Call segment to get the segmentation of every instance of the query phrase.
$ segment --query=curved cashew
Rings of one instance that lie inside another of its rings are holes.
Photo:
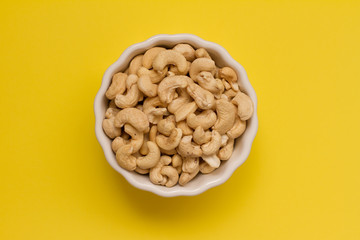
[[[134,171],[136,168],[136,157],[135,157],[131,155],[133,152],[133,146],[129,144],[130,145],[125,145],[119,148],[117,152],[116,153],[116,159],[118,163],[120,166],[121,167],[129,171]]]
[[[200,109],[210,109],[214,106],[215,102],[214,95],[210,92],[204,89],[198,85],[194,83],[189,83],[188,88],[187,86],[187,91],[189,94],[194,100]]]
[[[166,105],[160,101],[159,96],[151,98],[146,98],[143,104],[143,111],[146,115],[150,123],[157,124],[163,117],[163,115],[167,112]],[[157,107],[161,107],[162,108],[157,108]]]
[[[201,113],[197,115],[194,113],[189,114],[187,117],[186,121],[189,127],[195,129],[199,126],[201,126],[204,130],[208,129],[214,125],[217,119],[217,117],[214,111],[210,110],[206,110]]]
[[[182,135],[184,136],[188,135],[192,135],[193,134],[193,130],[187,125],[186,121],[181,121],[177,123],[177,128],[180,128],[182,131]]]
[[[199,145],[196,145],[192,143],[192,137],[191,135],[189,136],[184,136],[181,140],[178,147],[178,152],[181,156],[186,157],[199,157],[202,155],[202,151]]]
[[[197,108],[197,106],[195,102],[194,101],[185,104],[179,108],[179,109],[175,111],[174,115],[175,115],[176,122],[179,122],[187,118],[187,116],[191,113],[195,112]]]
[[[232,128],[227,132],[227,137],[235,139],[242,135],[246,128],[246,121],[242,121],[237,115],[235,121],[235,122]]]
[[[207,174],[212,172],[216,169],[215,167],[211,167],[207,162],[203,161],[202,163],[201,161],[199,168],[200,168],[200,172],[204,174]]]
[[[163,166],[160,171],[160,174],[165,175],[167,178],[167,180],[165,184],[166,187],[171,187],[177,184],[179,177],[177,170],[174,167],[170,166]]]
[[[179,144],[181,139],[182,133],[181,129],[175,128],[172,132],[169,137],[163,136],[165,135],[160,135],[156,136],[156,142],[160,148],[164,149],[165,150],[171,150],[176,148]]]
[[[138,152],[143,144],[144,139],[144,135],[143,132],[139,131],[131,125],[129,124],[125,124],[124,129],[124,131],[130,135],[131,137],[130,143],[133,147],[133,153]]]
[[[219,149],[221,145],[221,135],[215,130],[213,130],[212,133],[211,140],[208,142],[202,145],[201,148],[203,152],[204,155],[212,155],[216,153]]]
[[[226,160],[230,159],[231,156],[233,151],[234,143],[234,139],[230,138],[225,146],[223,147],[219,150],[218,157],[222,160]]]
[[[168,118],[160,120],[157,126],[158,126],[158,132],[166,136],[170,136],[170,135],[174,128],[175,130],[175,125],[173,119],[172,119],[168,117]]]
[[[116,115],[120,110],[121,109],[119,109],[115,107],[116,108],[110,107],[106,110],[105,114],[105,118],[109,119],[115,117]]]
[[[158,87],[158,94],[161,101],[165,103],[169,103],[173,100],[175,93],[175,89],[178,88],[186,88],[188,84],[188,77],[186,76],[171,76],[163,79],[160,83]]]
[[[183,161],[181,156],[177,154],[174,154],[172,158],[172,166],[176,169],[178,174],[180,174],[182,171],[182,165]]]
[[[160,148],[160,150],[161,154],[170,155],[168,156],[173,155],[177,153],[176,149],[167,150]]]
[[[141,132],[145,132],[149,130],[149,122],[145,113],[144,113],[138,109],[134,108],[125,108],[118,113],[115,118],[115,126],[117,127],[121,127],[128,123],[132,125],[134,127],[139,131]]]
[[[175,113],[179,108],[185,104],[190,102],[192,99],[185,89],[180,88],[178,89],[179,93],[179,97],[175,99],[170,103],[169,103],[168,107],[168,111],[171,113]]]
[[[206,58],[211,59],[211,58],[208,52],[203,48],[198,48],[195,52],[196,59],[197,58]]]
[[[196,58],[192,63],[190,67],[189,74],[192,79],[195,80],[198,74],[203,71],[210,72],[214,75],[216,70],[215,62],[213,60],[206,58]]]
[[[212,136],[211,132],[210,131],[206,131],[205,133],[204,129],[200,126],[198,126],[195,130],[193,134],[193,136],[194,142],[200,145],[201,145],[210,141]]]
[[[196,171],[199,167],[199,158],[197,157],[187,157],[183,159],[182,167],[182,171],[185,172],[190,173]]]
[[[229,83],[233,82],[237,82],[238,79],[237,76],[236,72],[231,68],[229,67],[225,67],[221,68],[218,72],[219,73],[219,77],[224,79],[228,81]]]
[[[114,74],[112,78],[112,82],[105,94],[108,99],[113,99],[119,94],[123,94],[126,88],[125,85],[127,76],[128,75],[120,72],[115,74]]]
[[[143,58],[142,59],[142,64],[145,68],[150,69],[152,67],[153,61],[157,55],[161,52],[166,50],[165,48],[161,47],[155,47],[148,49],[144,54]]]
[[[138,70],[137,74],[139,77],[145,75],[149,75],[152,83],[158,83],[166,76],[168,72],[168,68],[166,66],[163,70],[159,71],[153,70],[149,70],[144,67],[142,67]]]
[[[219,79],[215,79],[212,74],[213,73],[202,71],[197,75],[196,80],[202,88],[203,88],[211,92],[211,93],[219,95],[220,94],[224,91],[224,85],[223,85],[221,80]]]
[[[199,171],[199,166],[195,171],[191,173],[183,172],[181,174],[179,179],[179,183],[182,187],[183,186],[193,179],[197,175]]]
[[[142,61],[143,55],[139,55],[135,57],[134,57],[130,63],[129,68],[129,74],[136,74],[139,69],[142,65]]]
[[[158,86],[155,84],[153,84],[149,75],[143,75],[141,76],[140,76],[137,83],[139,90],[147,96],[150,97],[155,97],[157,94],[157,90]]]
[[[180,53],[173,50],[166,50],[161,52],[157,55],[153,61],[153,69],[159,71],[165,68],[165,66],[170,65],[168,64],[176,65],[179,71],[181,72],[185,72],[187,65],[187,63],[185,57]]]
[[[233,98],[231,102],[238,106],[238,114],[240,118],[240,119],[244,121],[249,119],[252,115],[254,110],[253,103],[250,97],[245,94],[241,92],[238,92],[236,96]]]
[[[206,155],[202,156],[202,158],[210,167],[217,168],[219,167],[221,162],[217,155],[215,153],[211,155]]]
[[[136,172],[143,175],[146,174],[150,173],[149,172],[149,169],[142,169],[138,167],[136,167],[135,172]]]
[[[148,169],[154,167],[158,162],[160,158],[160,150],[158,146],[154,142],[148,141],[147,144],[149,150],[148,154],[144,157],[141,157],[137,158],[136,162],[139,167],[143,169]]]
[[[173,50],[178,52],[182,54],[186,59],[188,61],[192,62],[195,58],[195,50],[191,45],[187,44],[178,44],[172,48],[174,49]]]
[[[129,140],[125,140],[124,138],[120,137],[116,137],[112,142],[111,146],[112,150],[116,153],[119,148],[129,143]]]
[[[230,89],[224,92],[226,93],[224,93],[228,98],[229,100],[231,100],[236,96],[238,92],[237,92],[232,89]]]
[[[176,66],[172,65],[171,65],[169,70],[168,73],[168,74],[179,75],[187,75],[189,71],[191,64],[191,62],[187,61],[187,66],[184,72],[180,72],[178,68]]]
[[[170,164],[171,162],[171,157],[167,156],[161,156],[160,159],[156,165],[156,166],[150,169],[149,176],[151,182],[158,185],[165,185],[167,181],[167,177],[162,175],[161,172],[161,168]]]
[[[236,107],[231,103],[226,100],[222,99],[216,101],[216,110],[218,118],[214,126],[214,130],[216,130],[222,135],[226,133],[227,131],[231,129],[234,123],[236,114]]]
[[[125,95],[120,94],[116,95],[115,100],[115,104],[120,108],[125,108],[132,107],[136,106],[142,95],[138,88],[138,86],[134,82],[135,79],[137,82],[137,77],[135,78],[135,76],[137,75],[132,75],[130,78],[131,75],[130,75],[127,82],[126,85],[128,85],[127,91]],[[134,79],[134,80],[130,80],[129,79]]]
[[[120,136],[121,132],[121,128],[116,127],[114,123],[115,121],[115,117],[113,117],[109,119],[104,119],[102,123],[102,126],[105,133],[108,137],[112,139],[116,137]]]

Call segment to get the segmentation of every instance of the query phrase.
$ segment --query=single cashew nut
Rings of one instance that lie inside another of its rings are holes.
[[[132,107],[136,106],[142,95],[138,88],[138,87],[136,83],[138,79],[139,78],[135,75],[129,75],[126,82],[127,87],[127,91],[125,95],[120,94],[116,95],[115,100],[115,104],[120,108],[125,108]]]
[[[215,102],[214,95],[210,92],[204,89],[198,85],[194,83],[189,83],[188,88],[187,86],[187,91],[189,94],[194,100],[200,109],[210,109],[214,106]]]
[[[142,168],[143,169],[148,169],[156,166],[160,158],[160,150],[158,146],[154,142],[148,141],[147,144],[149,151],[147,155],[146,156],[137,158],[136,162],[138,167]]]
[[[174,114],[177,110],[185,104],[186,104],[193,100],[192,99],[185,89],[180,88],[178,89],[179,93],[179,97],[173,100],[168,106],[168,110],[169,112]]]
[[[116,153],[116,159],[118,163],[120,166],[121,167],[129,171],[134,171],[136,168],[136,157],[135,157],[131,155],[133,152],[133,146],[131,145],[125,145],[121,147],[120,147]]]
[[[121,128],[116,127],[115,124],[115,117],[113,117],[109,119],[104,119],[102,123],[102,126],[105,133],[108,137],[112,139],[116,137],[120,136],[121,132]]]
[[[158,87],[158,95],[161,101],[165,103],[170,103],[173,99],[175,95],[175,92],[176,88],[186,88],[188,84],[188,77],[186,76],[180,76],[176,75],[178,76],[172,76],[164,78],[160,83]]]
[[[174,121],[170,118],[168,116],[168,118],[160,120],[157,126],[158,126],[158,132],[166,136],[170,136],[171,133],[175,127]]]
[[[226,160],[230,159],[231,156],[233,151],[234,143],[234,139],[230,138],[225,146],[223,147],[219,150],[218,157],[222,160]]]
[[[157,124],[163,117],[167,112],[166,105],[160,101],[159,97],[157,96],[158,97],[146,98],[143,104],[143,111],[146,115],[150,123]],[[157,107],[162,107],[160,108]]]
[[[213,155],[206,155],[202,156],[202,159],[208,164],[209,164],[210,167],[217,168],[219,167],[221,162],[219,158],[216,154],[211,154]]]
[[[221,145],[221,136],[219,132],[213,129],[211,139],[209,142],[202,145],[201,146],[202,151],[204,155],[212,155],[216,153],[219,149]]]
[[[173,155],[177,153],[176,149],[167,150],[160,148],[160,150],[161,154],[165,155],[169,155],[169,156]]]
[[[216,70],[215,62],[213,60],[206,58],[196,58],[192,63],[190,67],[189,73],[190,77],[194,80],[196,80],[197,75],[201,72],[205,71],[206,72],[211,72],[213,76],[214,75]]]
[[[148,68],[142,67],[138,70],[137,75],[140,77],[144,75],[146,75],[150,76],[151,82],[154,83],[158,83],[167,75],[168,71],[167,67],[160,71],[152,70],[150,70],[146,69]]]
[[[190,173],[196,171],[199,167],[199,158],[197,157],[187,157],[183,159],[182,167],[182,171]]]
[[[187,125],[186,121],[181,121],[177,123],[177,128],[180,128],[182,131],[182,135],[184,136],[191,135],[193,134],[193,130]]]
[[[170,166],[163,166],[161,169],[160,174],[165,175],[167,178],[167,180],[165,184],[166,187],[171,187],[177,184],[179,177],[177,170],[174,167]]]
[[[216,110],[218,118],[214,126],[214,130],[216,130],[222,135],[226,133],[227,131],[231,129],[234,123],[236,114],[236,107],[231,103],[226,100],[222,99],[216,101]]]
[[[231,138],[235,139],[241,136],[245,130],[246,128],[246,121],[242,121],[237,115],[235,121],[235,122],[232,128],[226,133],[229,138]]]
[[[112,78],[112,82],[105,94],[108,99],[113,99],[119,94],[123,94],[126,88],[125,84],[126,82],[127,74],[125,74],[120,72],[115,74],[114,74]]]
[[[231,68],[229,67],[225,67],[221,68],[218,72],[219,73],[219,77],[224,79],[228,81],[229,83],[233,82],[237,82],[238,79],[237,76],[236,72]]]
[[[204,174],[207,174],[212,172],[216,169],[215,167],[211,167],[207,162],[203,161],[202,163],[201,161],[199,168],[200,168],[200,172]]]
[[[250,97],[245,94],[241,92],[238,92],[236,96],[233,98],[231,102],[238,106],[238,114],[241,120],[245,121],[252,117],[254,109],[253,104],[253,103]]]
[[[199,171],[199,167],[195,170],[197,171],[191,172],[193,173],[182,172],[179,179],[179,183],[182,187],[183,186],[189,182],[193,179],[195,178]]]
[[[173,50],[178,52],[182,54],[186,59],[188,61],[192,62],[195,58],[195,50],[191,45],[187,44],[177,44],[174,48],[173,46]]]
[[[194,145],[196,144],[192,143],[192,137],[191,135],[189,136],[184,136],[181,140],[178,147],[178,153],[183,157],[199,157],[202,155],[202,151],[199,145]]]
[[[132,61],[130,62],[129,69],[129,74],[136,74],[139,69],[142,65],[142,61],[143,55],[139,55],[135,57],[134,57]]]
[[[153,61],[153,69],[159,71],[165,68],[165,66],[172,64],[172,65],[176,65],[179,71],[181,72],[185,72],[187,66],[187,62],[184,56],[180,53],[173,50],[166,50],[159,53],[158,54]]]
[[[143,57],[142,60],[142,66],[143,66],[148,69],[150,69],[152,67],[153,61],[157,55],[161,52],[166,50],[165,48],[161,47],[155,47],[151,48],[145,52]]]
[[[215,79],[212,74],[213,73],[202,71],[197,75],[196,80],[201,87],[210,92],[214,94],[221,94],[224,90],[224,85],[223,85],[221,80],[219,79]]]
[[[133,147],[133,153],[138,152],[143,144],[144,138],[144,133],[140,131],[139,132],[136,128],[129,124],[125,124],[124,129],[124,131],[130,135],[131,137],[130,143]]]
[[[196,111],[197,107],[196,103],[194,101],[185,104],[178,109],[174,114],[175,116],[176,122],[179,122],[185,120],[189,114],[194,113]]]
[[[115,126],[117,127],[121,127],[128,123],[134,127],[139,131],[141,132],[145,132],[149,130],[149,122],[145,113],[135,108],[125,108],[118,113],[115,118]]]
[[[172,158],[172,166],[176,169],[178,174],[180,174],[182,171],[182,167],[183,161],[181,156],[177,154],[174,154]]]
[[[230,89],[224,92],[226,93],[224,93],[228,98],[229,100],[231,100],[236,96],[238,92],[237,92],[232,89]]]
[[[208,52],[203,48],[198,48],[195,52],[196,59],[197,58],[206,58],[211,59],[211,58]]]
[[[167,150],[171,150],[176,148],[179,144],[182,136],[182,132],[181,129],[175,128],[171,133],[169,137],[163,136],[165,135],[160,135],[156,136],[156,142],[160,148]]]
[[[138,167],[136,167],[135,172],[136,172],[143,175],[146,174],[150,173],[149,172],[149,169],[142,169]]]
[[[155,97],[157,94],[157,90],[158,86],[155,84],[153,84],[149,75],[143,75],[139,77],[137,84],[140,91],[144,94],[149,97]]]
[[[116,153],[120,147],[121,147],[129,143],[129,140],[125,140],[124,138],[120,137],[116,137],[112,142],[111,147],[114,153]]]
[[[193,134],[193,136],[194,142],[198,144],[199,145],[201,145],[210,141],[212,136],[212,133],[210,131],[206,131],[205,133],[204,129],[200,126],[198,126],[195,130]]]
[[[206,110],[197,115],[194,113],[190,113],[187,117],[186,121],[189,127],[195,129],[199,126],[201,126],[204,130],[208,129],[214,125],[217,119],[217,117],[214,111],[210,110]]]
[[[156,139],[155,141],[157,134],[157,125],[153,125],[150,130],[149,135],[149,140],[153,142],[156,142]]]
[[[110,107],[106,110],[105,114],[105,118],[109,119],[115,117],[116,115],[116,114],[121,110],[115,107]]]
[[[181,72],[176,66],[172,65],[171,65],[169,70],[168,73],[170,75],[187,75],[190,69],[191,63],[192,62],[187,61],[187,66],[184,72]]]
[[[225,90],[227,90],[231,89],[231,85],[224,79],[222,79],[222,82],[224,86]]]
[[[161,168],[170,164],[171,162],[171,157],[167,156],[161,156],[160,159],[156,165],[156,166],[150,169],[149,176],[151,182],[158,185],[165,185],[167,181],[167,177],[161,174]]]
[[[148,148],[147,143],[149,140],[149,136],[148,134],[144,134],[144,138],[143,143],[139,151],[141,155],[147,155],[149,153],[149,149]]]

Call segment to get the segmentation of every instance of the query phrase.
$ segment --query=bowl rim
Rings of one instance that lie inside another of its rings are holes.
[[[258,129],[257,104],[257,97],[254,89],[251,85],[244,67],[233,58],[231,56],[224,47],[216,43],[205,40],[193,34],[181,33],[183,34],[159,34],[149,38],[146,40],[132,45],[125,49],[118,59],[106,70],[102,78],[101,86],[96,95],[94,103],[95,123],[95,135],[103,150],[106,159],[113,169],[120,173],[130,184],[139,189],[151,192],[160,196],[166,197],[185,196],[193,196],[204,192],[209,189],[222,184],[228,180],[232,175],[234,171],[244,163],[250,153],[251,147]],[[205,184],[190,190],[185,186],[180,190],[168,191],[164,191],[164,186],[155,185],[151,186],[143,184],[133,178],[129,172],[110,161],[110,154],[114,155],[110,146],[110,153],[109,151],[109,147],[105,140],[107,137],[103,131],[102,127],[101,106],[103,97],[107,89],[112,75],[111,73],[121,65],[138,49],[145,49],[156,45],[156,43],[163,41],[177,41],[178,43],[195,42],[206,49],[212,49],[222,55],[228,65],[236,69],[240,74],[239,81],[241,77],[243,87],[254,103],[254,114],[253,112],[251,127],[246,129],[247,134],[247,138],[244,143],[241,161],[233,161],[232,166],[227,168],[221,177],[213,181],[210,181]]]

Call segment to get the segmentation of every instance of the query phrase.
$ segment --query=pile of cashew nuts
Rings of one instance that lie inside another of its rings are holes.
[[[148,174],[151,182],[155,184],[171,187],[178,183],[183,186],[193,179],[199,172],[206,174],[211,173],[220,166],[222,161],[228,160],[232,155],[235,139],[241,136],[246,128],[246,121],[253,115],[253,103],[249,96],[241,91],[237,82],[238,78],[236,72],[230,67],[217,67],[208,52],[203,48],[194,49],[191,45],[181,43],[170,49],[159,47],[150,48],[144,53],[133,58],[125,71],[113,75],[111,84],[106,92],[106,97],[110,100],[102,126],[107,136],[112,139],[112,149],[116,155],[116,160],[121,167],[129,171],[135,171],[140,174]]]

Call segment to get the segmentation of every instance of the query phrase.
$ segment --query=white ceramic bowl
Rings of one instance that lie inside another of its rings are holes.
[[[229,53],[221,46],[215,43],[204,40],[194,35],[188,34],[180,34],[170,35],[163,34],[156,35],[143,42],[135,44],[129,47],[121,54],[120,58],[107,69],[103,77],[101,86],[95,98],[94,106],[95,116],[95,132],[98,140],[103,149],[106,158],[109,163],[114,169],[125,177],[127,181],[137,188],[155,193],[155,194],[166,197],[197,195],[209,189],[225,182],[232,174],[247,158],[250,152],[251,146],[256,134],[258,128],[257,109],[257,98],[255,92],[248,79],[245,69],[231,57]],[[171,188],[152,184],[147,176],[125,170],[118,165],[111,147],[111,141],[104,133],[102,127],[102,123],[108,103],[105,93],[111,82],[112,77],[114,73],[125,70],[128,66],[131,59],[137,55],[143,53],[148,49],[155,46],[163,46],[170,48],[179,43],[186,43],[190,44],[196,48],[203,47],[207,50],[213,59],[219,67],[228,66],[233,68],[237,73],[239,77],[238,83],[242,91],[249,95],[254,104],[254,114],[250,120],[248,120],[246,130],[241,137],[236,140],[234,151],[231,158],[227,161],[223,161],[219,169],[210,174],[200,174],[186,185],[184,187],[177,185]]]

